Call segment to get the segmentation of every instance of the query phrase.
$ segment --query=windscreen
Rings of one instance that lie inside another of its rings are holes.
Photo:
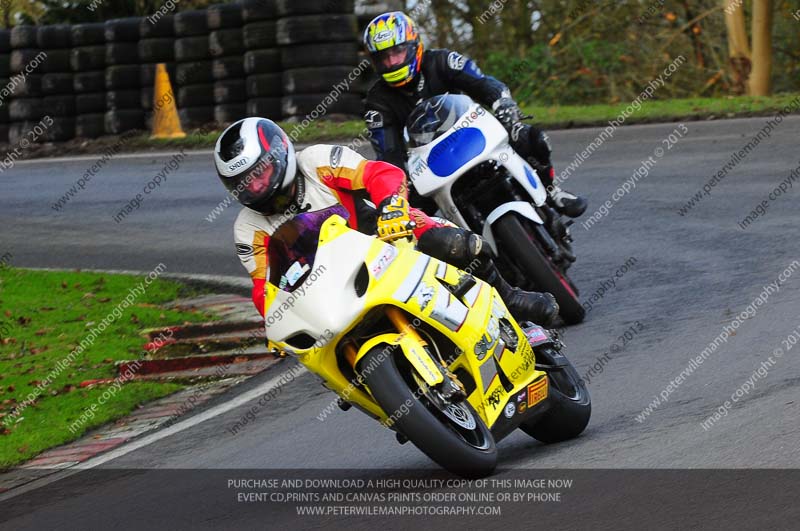
[[[348,220],[350,214],[342,205],[335,205],[328,208],[312,212],[304,212],[285,222],[274,232],[269,241],[268,248],[269,282],[284,291],[291,292],[299,287],[312,270],[317,249],[320,231],[322,226],[327,219],[336,214]]]
[[[409,147],[418,147],[428,144],[436,139],[455,125],[459,118],[467,112],[473,101],[467,96],[444,94],[423,101],[413,110],[406,123],[408,135]]]

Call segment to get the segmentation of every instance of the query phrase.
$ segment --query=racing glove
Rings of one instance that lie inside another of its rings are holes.
[[[409,203],[404,197],[395,194],[384,199],[378,207],[377,230],[378,236],[381,240],[390,241],[411,235],[415,224],[411,221],[409,213]]]
[[[522,120],[522,111],[514,100],[509,97],[503,97],[496,100],[492,106],[495,116],[502,124],[509,133],[514,125]]]

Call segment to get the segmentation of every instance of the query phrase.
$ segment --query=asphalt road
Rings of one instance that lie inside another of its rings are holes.
[[[585,323],[565,330],[567,354],[589,381],[594,413],[584,436],[567,443],[544,447],[520,432],[500,442],[500,478],[517,469],[593,469],[800,468],[800,345],[790,349],[787,338],[800,327],[800,261],[797,230],[800,181],[768,205],[765,213],[743,231],[737,224],[799,165],[800,116],[784,121],[683,217],[677,211],[765,124],[766,118],[686,123],[686,133],[676,142],[665,140],[678,124],[622,127],[572,175],[563,187],[589,196],[591,212],[605,202],[660,146],[666,151],[628,193],[615,202],[606,215],[586,231],[579,221],[573,228],[579,258],[571,274],[587,298],[614,276],[614,285],[596,299]],[[14,265],[149,270],[162,261],[171,272],[244,275],[233,250],[232,225],[237,209],[231,206],[213,224],[204,219],[224,196],[208,154],[193,154],[125,220],[118,224],[111,219],[162,167],[173,154],[117,156],[59,213],[50,208],[94,160],[27,161],[0,175],[0,255],[9,251]],[[335,412],[323,422],[316,418],[333,397],[307,373],[288,386],[235,435],[230,430],[255,402],[249,403],[103,464],[103,469],[348,469],[353,477],[379,477],[384,469],[437,471],[435,466],[411,445],[398,446],[391,434],[357,411]],[[6,503],[8,529],[29,529],[91,517],[98,527],[127,526],[148,503],[158,515],[171,506],[182,517],[175,527],[254,526],[267,514],[221,507],[218,501],[230,494],[218,481],[151,481],[146,492],[133,490],[130,476],[112,475],[79,484],[62,481]],[[564,167],[599,134],[599,128],[551,132],[557,169]],[[671,382],[750,305],[749,317],[736,323],[736,331],[677,385]],[[575,515],[591,515],[591,508],[609,507],[606,497],[595,489],[585,502],[568,505]],[[283,528],[294,515],[272,512],[268,527]],[[744,523],[762,524],[777,513],[742,516]],[[667,397],[644,418],[636,416],[663,393]],[[273,371],[250,381],[251,388],[278,375]],[[295,522],[294,527],[322,527],[322,521]],[[702,426],[721,407],[727,415]],[[336,526],[349,521],[339,517],[323,521]],[[766,293],[764,286],[776,282],[778,289]],[[737,402],[724,407],[740,389]],[[764,292],[763,303],[749,305]],[[199,507],[186,501],[209,500]],[[108,509],[96,514],[97,503]],[[600,368],[586,374],[599,361]]]

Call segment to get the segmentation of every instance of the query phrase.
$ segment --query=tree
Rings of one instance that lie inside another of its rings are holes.
[[[727,30],[729,58],[734,80],[734,91],[740,93],[746,92],[751,95],[758,96],[769,95],[771,88],[772,60],[772,48],[773,4],[772,0],[753,0],[752,18],[751,22],[752,52],[750,46],[746,29],[745,5],[743,0],[722,0]]]

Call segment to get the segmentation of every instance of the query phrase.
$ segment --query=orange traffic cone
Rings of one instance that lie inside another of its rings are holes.
[[[153,129],[151,138],[159,139],[184,138],[186,135],[182,129],[178,115],[173,91],[166,68],[164,63],[158,63],[156,73],[154,87],[154,99],[153,106],[154,112]]]

